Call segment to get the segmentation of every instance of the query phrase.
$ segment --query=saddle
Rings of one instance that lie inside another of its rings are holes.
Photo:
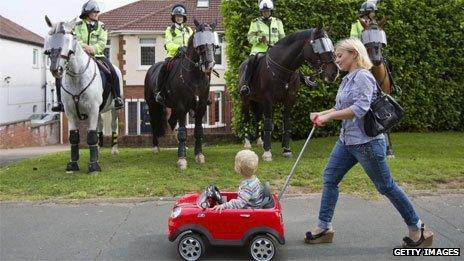
[[[103,99],[101,104],[99,108],[100,111],[104,108],[107,101],[111,92],[112,92],[112,85],[111,81],[112,77],[110,68],[108,68],[108,66],[102,62],[96,59],[97,66],[99,69],[102,81],[103,91],[102,97]]]

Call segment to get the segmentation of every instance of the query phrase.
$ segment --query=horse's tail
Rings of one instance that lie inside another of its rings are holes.
[[[166,117],[165,106],[156,102],[155,101],[154,91],[154,87],[156,83],[156,76],[159,72],[160,64],[156,64],[151,66],[147,72],[145,79],[144,92],[145,90],[145,100],[149,108],[150,123],[152,128],[153,135],[157,137],[161,137],[165,135]]]

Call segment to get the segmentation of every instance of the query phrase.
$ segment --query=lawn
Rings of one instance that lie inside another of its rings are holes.
[[[81,171],[73,174],[66,174],[64,170],[66,163],[69,159],[69,152],[57,153],[21,161],[0,169],[0,200],[37,200],[60,199],[110,198],[177,196],[190,191],[198,191],[210,184],[215,184],[222,190],[236,190],[240,177],[233,172],[234,154],[242,148],[240,144],[226,144],[205,147],[206,165],[195,164],[193,156],[193,148],[188,150],[188,169],[182,172],[176,169],[177,150],[162,150],[160,154],[154,155],[149,148],[120,148],[120,156],[111,156],[108,148],[103,149],[100,160],[103,172],[91,177],[86,174],[88,155],[88,150],[81,150],[80,161]],[[392,137],[397,158],[388,160],[395,180],[408,191],[420,189],[455,188],[464,188],[464,133],[394,133]],[[316,138],[312,140],[303,158],[291,183],[290,193],[308,193],[321,191],[323,170],[336,137]],[[263,181],[270,181],[274,192],[279,192],[304,142],[304,140],[292,142],[295,157],[288,159],[280,155],[280,143],[273,143],[274,155],[274,162],[260,162],[258,177]],[[341,192],[361,195],[365,197],[378,197],[375,188],[358,165],[347,174],[341,185]],[[263,150],[255,146],[254,150],[261,156]]]

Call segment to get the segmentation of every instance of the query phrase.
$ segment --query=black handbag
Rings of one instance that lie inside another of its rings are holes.
[[[390,129],[402,119],[405,113],[404,109],[389,95],[384,93],[376,83],[379,93],[376,99],[372,101],[370,108],[364,117],[364,129],[367,136],[374,137],[382,133],[386,132]]]

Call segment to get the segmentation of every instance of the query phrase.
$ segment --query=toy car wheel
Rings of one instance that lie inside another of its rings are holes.
[[[249,253],[253,260],[260,261],[267,261],[272,260],[275,254],[275,245],[274,241],[270,236],[264,235],[258,235],[253,238],[250,242],[249,247]]]
[[[205,245],[203,240],[200,235],[192,233],[188,233],[183,236],[182,237],[179,241],[178,246],[178,251],[180,255],[184,260],[191,261],[195,261],[199,259],[203,254],[205,250]]]

